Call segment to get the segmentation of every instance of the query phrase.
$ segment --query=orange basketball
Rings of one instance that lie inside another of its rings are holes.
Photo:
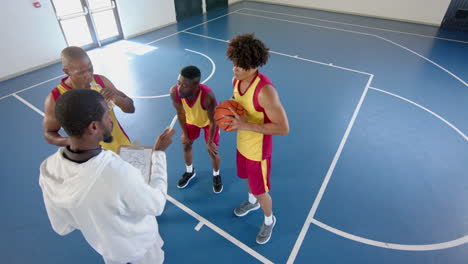
[[[216,107],[215,111],[214,118],[218,126],[222,129],[226,131],[230,128],[231,124],[222,124],[225,123],[229,123],[232,121],[223,116],[227,116],[234,117],[233,113],[228,109],[230,108],[237,113],[237,114],[242,116],[244,114],[244,110],[242,106],[237,102],[233,100],[227,100],[222,102]]]

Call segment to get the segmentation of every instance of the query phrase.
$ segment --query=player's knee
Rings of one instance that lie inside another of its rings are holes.
[[[183,146],[183,150],[186,151],[191,151],[192,149],[192,144],[190,143],[184,143]]]
[[[219,155],[216,151],[216,153],[212,153],[208,151],[209,156],[213,159],[215,159],[219,157]]]
[[[270,199],[268,198],[270,197],[268,192],[264,192],[264,193],[256,195],[254,195],[257,199],[261,201],[266,200]]]

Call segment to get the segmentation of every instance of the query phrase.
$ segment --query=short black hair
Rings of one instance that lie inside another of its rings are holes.
[[[247,70],[259,67],[264,65],[267,63],[269,56],[269,50],[261,40],[255,38],[254,32],[250,34],[242,34],[235,37],[229,42],[228,48],[226,52],[227,57],[233,62],[235,66]]]
[[[181,70],[180,75],[188,79],[192,80],[198,78],[198,80],[201,76],[201,74],[200,69],[195,66],[191,65],[185,67]]]
[[[89,61],[89,57],[86,51],[79,47],[74,46],[70,46],[62,50],[61,54],[61,58],[62,62],[64,68],[68,68],[72,62],[79,60],[88,59]]]
[[[56,102],[55,111],[55,117],[57,121],[70,137],[81,137],[91,122],[96,121],[101,121],[104,115],[107,110],[103,107],[102,103],[104,99],[102,95],[96,91],[88,89],[73,89],[60,96]]]

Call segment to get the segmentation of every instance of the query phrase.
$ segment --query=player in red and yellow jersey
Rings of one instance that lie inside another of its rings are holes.
[[[243,216],[252,211],[262,208],[265,220],[256,237],[256,243],[263,244],[269,241],[276,219],[272,211],[272,199],[269,193],[271,188],[270,183],[272,144],[272,135],[285,135],[289,133],[289,127],[287,115],[280,101],[277,91],[269,79],[258,71],[258,67],[266,64],[269,54],[263,42],[255,38],[253,34],[244,34],[231,39],[226,54],[233,64],[234,77],[233,81],[234,93],[233,98],[244,107],[247,115],[241,116],[231,110],[235,118],[227,117],[232,120],[231,130],[237,130],[237,172],[239,177],[247,180],[247,186],[250,197],[233,211],[236,216]]]
[[[178,83],[170,89],[170,93],[173,104],[177,112],[177,116],[182,130],[181,141],[183,145],[183,153],[186,166],[186,171],[182,176],[178,183],[178,188],[185,188],[191,179],[197,175],[192,163],[192,147],[193,141],[199,137],[201,128],[204,130],[204,135],[207,148],[213,167],[213,192],[220,193],[223,187],[219,171],[220,163],[220,157],[218,153],[219,137],[219,129],[214,120],[214,114],[217,103],[215,96],[211,89],[207,86],[200,83],[201,73],[197,67],[193,66],[187,66],[181,70],[178,79]]]
[[[114,124],[112,132],[113,141],[110,143],[101,142],[100,145],[105,149],[117,152],[120,145],[130,145],[130,140],[116,118],[113,108],[116,104],[123,112],[132,113],[135,111],[133,100],[120,91],[104,76],[93,74],[93,66],[90,59],[85,51],[81,48],[72,46],[64,49],[61,54],[64,73],[68,76],[61,80],[60,84],[55,87],[47,97],[45,101],[45,116],[43,120],[43,130],[46,141],[50,144],[61,146],[70,146],[70,138],[62,136],[58,133],[61,127],[57,122],[55,118],[55,102],[62,94],[72,89],[82,88],[96,90],[102,94],[108,103],[109,107],[109,113]]]

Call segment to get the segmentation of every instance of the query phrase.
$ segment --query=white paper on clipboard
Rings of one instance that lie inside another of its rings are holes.
[[[145,182],[148,182],[150,178],[151,168],[151,159],[153,151],[151,147],[145,147],[125,146],[121,146],[119,152],[120,157],[124,160],[129,163],[136,168],[140,170],[144,178]]]

